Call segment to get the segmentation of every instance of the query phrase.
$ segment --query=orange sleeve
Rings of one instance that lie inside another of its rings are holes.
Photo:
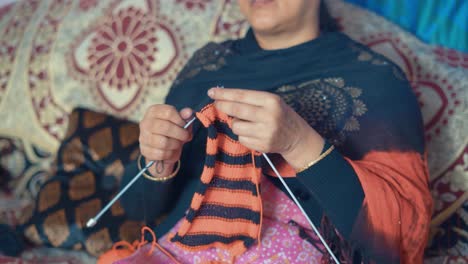
[[[365,195],[364,202],[353,229],[352,240],[357,241],[359,247],[367,249],[371,259],[375,259],[379,263],[379,258],[387,263],[389,259],[399,259],[400,263],[422,263],[424,250],[427,241],[432,208],[432,200],[428,186],[428,171],[425,159],[418,152],[380,152],[374,151],[365,155],[363,159],[356,161],[347,159],[357,174]]]

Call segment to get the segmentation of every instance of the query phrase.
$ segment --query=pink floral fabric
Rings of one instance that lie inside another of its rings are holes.
[[[316,236],[312,234],[307,221],[298,208],[284,193],[263,177],[261,188],[263,205],[262,233],[260,246],[254,245],[246,252],[235,260],[236,263],[320,263],[323,248]],[[187,251],[171,243],[168,238],[169,234],[159,239],[159,244],[177,258],[180,263],[208,263],[212,262],[223,263],[230,263],[231,258],[226,250],[213,248],[208,250],[195,252]],[[161,251],[155,250],[153,254],[147,255],[151,245],[146,245],[138,250],[131,256],[115,263],[119,264],[142,263],[171,263],[171,260]],[[301,237],[300,233],[301,230],[307,234],[309,242]],[[168,233],[170,234],[176,232],[181,221]]]

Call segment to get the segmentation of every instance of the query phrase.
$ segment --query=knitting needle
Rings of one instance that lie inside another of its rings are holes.
[[[146,171],[147,170],[156,162],[154,161],[150,161],[144,168],[140,170],[140,171],[123,189],[105,206],[95,217],[88,220],[85,227],[90,228],[94,226],[95,226],[100,217],[125,193]],[[196,120],[196,117],[194,117],[186,123],[183,128],[186,129]]]
[[[283,185],[302,213],[304,215],[311,226],[313,230],[320,240],[321,242],[325,247],[327,251],[333,259],[336,264],[340,264],[340,263],[337,258],[329,247],[324,239],[316,227],[303,208],[282,177],[272,162],[266,154],[267,153],[262,153],[263,157],[264,157]]]

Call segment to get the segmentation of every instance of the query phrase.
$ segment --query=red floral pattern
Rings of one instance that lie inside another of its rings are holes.
[[[150,75],[150,67],[154,60],[153,54],[156,52],[156,32],[157,24],[152,18],[141,10],[130,7],[130,8],[119,11],[117,15],[113,16],[97,29],[97,33],[92,40],[92,44],[89,48],[89,52],[90,74],[105,83],[120,90],[125,87],[129,87],[135,84],[143,85]]]
[[[67,57],[68,74],[89,88],[93,96],[94,104],[111,113],[123,115],[127,117],[135,111],[139,111],[152,87],[162,88],[172,81],[187,59],[184,40],[179,28],[172,19],[161,13],[159,0],[141,0],[128,3],[124,5],[119,1],[106,2],[107,6],[100,15],[95,18],[71,43]],[[152,97],[159,95],[164,98],[166,89],[151,89]]]
[[[67,15],[72,5],[72,1],[55,0],[51,2],[44,19],[39,25],[33,36],[32,45],[32,52],[30,53],[28,67],[28,87],[31,94],[31,102],[34,108],[35,114],[43,129],[51,136],[58,139],[62,137],[67,123],[68,116],[62,105],[59,104],[51,92],[50,82],[52,76],[49,71],[49,62],[53,53],[52,45],[56,41],[58,33],[58,26]],[[46,89],[41,89],[43,87]]]
[[[452,67],[456,67],[468,69],[468,54],[456,51],[456,50],[440,47],[436,47],[433,51],[439,61],[443,62],[451,66]]]
[[[92,8],[96,6],[97,4],[97,0],[80,0],[79,4],[79,8],[84,11],[87,11]]]
[[[39,4],[38,0],[31,0],[27,1],[24,1],[16,5],[12,4],[0,8],[0,18],[7,17],[7,12],[15,8],[17,12],[21,14],[21,16],[13,16],[9,17],[6,25],[2,31],[0,31],[2,38],[0,38],[0,61],[3,61],[0,65],[0,104],[7,87],[12,70],[14,60],[16,56],[18,45],[20,44],[21,38],[25,31],[31,19]]]
[[[8,5],[0,7],[0,19],[2,19],[4,15],[6,15],[11,9],[14,5],[12,4],[8,4]]]
[[[178,3],[184,4],[186,8],[190,10],[198,8],[202,10],[204,10],[206,6],[211,0],[176,0],[177,4]]]

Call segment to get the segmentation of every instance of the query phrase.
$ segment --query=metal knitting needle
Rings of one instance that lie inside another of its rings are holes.
[[[89,228],[95,226],[100,217],[125,193],[146,171],[147,170],[156,162],[154,161],[150,161],[144,168],[140,170],[140,171],[123,189],[105,206],[95,217],[88,220],[85,227]],[[196,120],[196,117],[194,117],[186,123],[183,128],[186,129]]]
[[[272,162],[266,154],[267,153],[262,153],[263,157],[264,157],[283,185],[302,213],[306,218],[308,222],[311,226],[315,234],[317,235],[321,242],[325,247],[327,251],[333,259],[336,264],[340,264],[340,263],[337,258],[329,247],[324,239],[316,227],[303,208],[282,177]]]

